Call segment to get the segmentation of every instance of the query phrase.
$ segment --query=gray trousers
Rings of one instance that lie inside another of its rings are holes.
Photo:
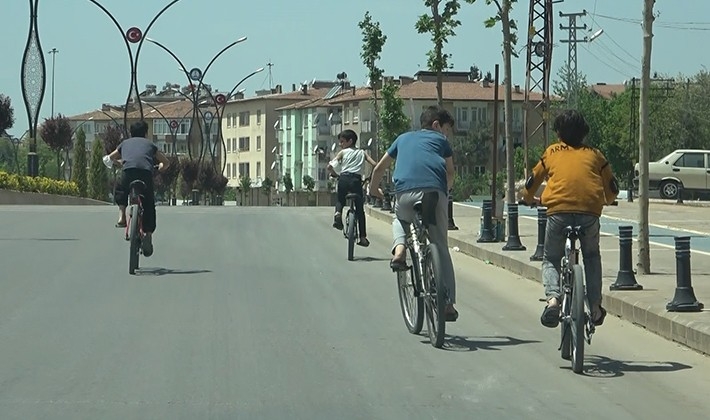
[[[577,245],[581,250],[585,275],[585,280],[587,292],[587,296],[591,306],[602,303],[602,269],[600,251],[600,227],[599,218],[592,215],[573,213],[559,213],[548,216],[545,237],[542,270],[543,282],[546,296],[559,298],[561,293],[559,281],[560,264],[563,257],[566,239],[563,231],[566,226],[583,226],[584,235],[578,240]]]
[[[445,284],[448,289],[449,303],[455,303],[456,291],[455,279],[453,265],[449,251],[448,244],[448,197],[444,192],[433,189],[424,189],[426,190],[410,191],[396,194],[395,211],[396,218],[393,221],[392,225],[393,233],[393,245],[392,252],[397,245],[405,245],[406,237],[411,222],[414,218],[414,212],[413,207],[416,202],[422,200],[425,192],[438,191],[439,197],[436,209],[436,225],[428,227],[430,241],[438,246]]]

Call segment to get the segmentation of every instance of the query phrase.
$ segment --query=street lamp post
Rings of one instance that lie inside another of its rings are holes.
[[[50,53],[48,54],[52,54],[52,70],[51,93],[51,118],[54,118],[54,103],[55,81],[55,59],[56,55],[60,51],[55,48],[48,52]]]
[[[46,77],[46,71],[45,62],[38,33],[37,14],[39,0],[29,0],[30,8],[30,27],[22,61],[21,78],[21,87],[29,124],[29,151],[27,157],[27,174],[32,177],[38,176],[39,168],[39,161],[37,153],[37,144],[36,137],[39,114],[45,91]]]
[[[144,32],[138,27],[132,27],[124,31],[124,30],[113,15],[102,5],[96,0],[88,0],[99,8],[110,18],[121,34],[127,49],[130,62],[131,76],[129,91],[124,110],[124,132],[128,127],[127,120],[128,110],[132,95],[135,95],[135,99],[138,106],[141,119],[143,118],[143,109],[140,100],[140,93],[138,88],[137,71],[139,55],[144,41],[149,31],[158,18],[169,8],[181,0],[173,0],[165,6],[155,15],[146,28]],[[134,58],[130,44],[138,44]]]

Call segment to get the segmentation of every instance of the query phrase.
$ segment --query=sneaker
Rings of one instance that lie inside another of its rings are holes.
[[[150,257],[153,253],[152,234],[146,234],[143,239],[142,241],[142,245],[143,255],[147,257]]]
[[[334,220],[333,227],[340,230],[343,229],[342,215],[341,214],[337,214],[334,216]]]

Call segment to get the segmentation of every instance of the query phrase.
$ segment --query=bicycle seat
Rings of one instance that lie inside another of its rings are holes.
[[[426,226],[436,226],[436,209],[438,202],[439,197],[438,192],[428,192],[424,194],[423,199],[418,201],[414,204],[413,208],[416,213],[421,215],[423,224]]]
[[[135,180],[131,182],[129,186],[129,190],[134,190],[135,188],[136,193],[140,194],[144,192],[146,188],[146,184],[142,181],[140,180]]]
[[[568,226],[564,228],[564,234],[567,238],[576,240],[577,239],[585,235],[582,226]]]
[[[359,198],[359,195],[355,193],[348,193],[346,196],[346,200],[350,199],[354,199]]]

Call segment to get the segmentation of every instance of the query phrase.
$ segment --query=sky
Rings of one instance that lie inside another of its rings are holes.
[[[225,46],[246,35],[247,40],[228,50],[217,59],[203,81],[222,91],[229,91],[243,77],[270,62],[272,85],[281,84],[285,89],[307,80],[335,80],[338,73],[345,71],[354,85],[361,86],[366,83],[366,71],[361,58],[362,34],[357,25],[368,10],[388,38],[379,64],[389,76],[412,75],[421,69],[426,70],[426,53],[431,47],[430,36],[416,33],[414,26],[418,16],[428,12],[423,0],[358,0],[344,1],[322,0],[179,0],[157,20],[147,35],[168,47],[190,68],[203,68]],[[55,113],[74,115],[95,109],[103,103],[124,104],[129,91],[130,63],[122,35],[106,14],[88,0],[40,0],[38,10],[39,34],[47,65],[46,90],[40,113],[40,122],[51,115],[52,55],[46,53],[55,47]],[[591,82],[619,83],[640,75],[642,43],[641,24],[643,0],[566,0],[554,5],[554,18],[552,80],[567,58],[566,30],[559,30],[560,23],[567,25],[567,18],[560,18],[558,13],[588,12],[577,22],[589,28],[578,32],[578,39],[602,29],[604,33],[592,42],[578,45],[578,70]],[[710,20],[710,0],[677,0],[656,2],[655,10],[659,15],[654,28],[652,71],[672,76],[697,73],[709,62]],[[3,22],[0,26],[0,92],[12,98],[16,121],[9,134],[20,136],[28,129],[28,121],[20,84],[21,64],[29,28],[29,0],[2,0]],[[484,71],[493,71],[495,63],[502,64],[500,27],[484,28],[483,21],[495,12],[494,7],[479,0],[473,5],[464,4],[459,13],[460,26],[444,49],[451,54],[455,71],[467,71],[474,64]],[[147,83],[162,87],[167,82],[185,84],[186,78],[172,57],[151,43],[144,43],[138,61],[138,84],[142,91]],[[143,29],[169,0],[99,0],[114,16],[125,31],[134,26]],[[255,90],[269,88],[269,72],[265,70],[243,84],[246,96],[253,96]],[[529,1],[521,0],[514,5],[513,17],[521,28],[527,28]],[[513,63],[513,84],[525,85],[525,51]],[[523,29],[518,46],[519,50],[527,38]]]

